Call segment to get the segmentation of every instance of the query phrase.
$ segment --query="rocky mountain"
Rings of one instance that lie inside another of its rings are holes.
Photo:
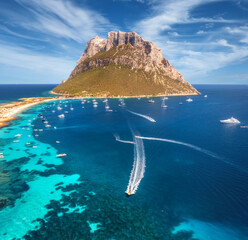
[[[162,56],[161,50],[152,42],[146,41],[135,32],[119,32],[108,32],[108,39],[103,39],[97,36],[87,42],[85,49],[76,66],[67,80],[56,87],[53,91],[59,93],[82,96],[107,96],[111,97],[120,96],[165,95],[189,95],[200,94],[197,90],[191,86],[191,84],[185,81],[183,76],[171,65],[167,59]]]

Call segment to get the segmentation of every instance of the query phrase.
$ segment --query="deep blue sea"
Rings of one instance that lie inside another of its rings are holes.
[[[20,85],[12,84],[0,84],[0,104],[9,102],[17,100],[21,98],[34,97],[41,97],[54,96],[49,93],[56,85],[52,84],[24,84]]]
[[[104,99],[66,100],[49,102],[35,106],[23,112],[7,127],[0,129],[0,152],[5,156],[0,162],[0,239],[103,239],[156,239],[185,240],[190,239],[213,240],[248,240],[248,128],[240,126],[248,126],[248,85],[195,85],[202,95],[189,97],[194,101],[187,102],[188,97],[169,97],[165,102],[168,108],[161,108],[161,98],[153,98],[154,103],[148,103],[148,98],[135,98],[125,99],[125,106],[121,106],[119,99],[108,99],[108,105],[112,111],[106,111]],[[7,86],[0,85],[0,98],[2,102],[24,97],[45,95],[55,86],[51,85]],[[221,124],[220,120],[227,119],[233,116],[239,120],[240,124]],[[137,191],[128,198],[125,193],[129,182]],[[55,156],[61,153],[67,153],[62,159]],[[93,102],[98,102],[97,107],[93,107]],[[59,118],[62,113],[65,117]]]

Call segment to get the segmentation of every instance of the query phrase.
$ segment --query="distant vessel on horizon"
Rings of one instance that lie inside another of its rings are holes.
[[[239,120],[233,117],[230,118],[225,120],[220,120],[221,123],[234,124],[238,124],[241,122]]]

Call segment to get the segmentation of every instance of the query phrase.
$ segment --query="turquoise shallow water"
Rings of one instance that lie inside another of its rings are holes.
[[[161,109],[161,98],[154,98],[155,103],[148,103],[146,99],[126,99],[124,108],[116,98],[108,101],[112,112],[106,112],[103,100],[98,100],[98,107],[93,107],[92,99],[82,104],[80,100],[56,101],[33,107],[23,113],[9,126],[0,130],[0,152],[4,153],[0,168],[2,173],[0,192],[3,197],[9,199],[8,205],[0,210],[0,239],[167,239],[196,239],[210,240],[225,239],[229,240],[248,239],[248,209],[247,205],[248,169],[247,157],[248,153],[248,128],[239,128],[248,125],[248,86],[197,86],[203,95],[192,97],[193,103],[186,102],[187,97],[170,97],[166,102],[169,108]],[[134,159],[138,160],[137,172],[144,171],[139,183],[135,195],[127,198],[124,193],[127,187],[132,169],[135,165]],[[142,139],[138,145],[116,141],[116,133],[123,140],[134,142],[133,134],[157,139]],[[241,121],[240,125],[223,125],[218,121],[233,116]],[[156,122],[134,114],[126,110],[152,117]],[[57,153],[67,153],[65,158],[56,158]],[[47,120],[50,127],[46,127],[43,118]],[[63,113],[65,118],[57,117]],[[208,94],[208,98],[203,98],[204,94]],[[141,164],[143,158],[145,165]],[[20,137],[14,136],[21,133]],[[58,106],[63,107],[59,111]]]

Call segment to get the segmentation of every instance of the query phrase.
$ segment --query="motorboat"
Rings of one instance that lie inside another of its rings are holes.
[[[151,99],[150,100],[149,98],[148,103],[154,103],[155,101]]]
[[[185,101],[189,102],[193,102],[194,101],[190,98],[189,98]]]
[[[161,107],[163,108],[167,108],[168,107],[165,103],[165,98],[163,98],[162,101]]]
[[[21,134],[16,134],[15,137],[21,137]]]
[[[125,192],[128,197],[134,194],[135,193],[131,190],[129,190]]]
[[[63,114],[57,116],[60,118],[64,118],[66,116]]]
[[[181,102],[179,102],[179,104],[184,104]]]
[[[61,143],[59,142],[61,141],[56,141],[57,144]]]
[[[240,128],[248,128],[248,126],[240,126]]]
[[[21,142],[19,140],[15,140],[12,142],[16,143]]]
[[[58,110],[62,110],[62,109],[59,105],[57,108]]]
[[[209,96],[205,95],[204,94],[204,98],[207,98]]]
[[[26,145],[31,145],[31,143],[29,142],[27,142]]]
[[[240,124],[240,121],[239,120],[234,118],[235,117],[231,117],[231,118],[224,120],[220,120],[221,123],[234,124]]]
[[[56,157],[64,157],[68,155],[64,153],[63,153],[59,154],[57,154]]]

